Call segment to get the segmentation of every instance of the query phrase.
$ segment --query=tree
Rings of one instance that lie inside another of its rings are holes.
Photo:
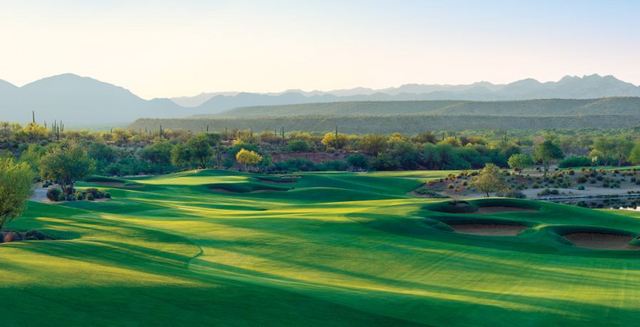
[[[300,139],[289,140],[287,147],[288,151],[293,152],[307,152],[310,150],[310,146],[308,142],[304,140]]]
[[[206,168],[209,161],[213,153],[212,151],[212,147],[215,143],[215,140],[210,138],[207,134],[200,134],[191,138],[187,141],[186,145],[189,149],[191,156],[192,161],[196,164],[197,167],[202,169]]]
[[[338,150],[344,148],[346,145],[348,140],[346,135],[335,133],[330,132],[330,133],[325,134],[321,141],[321,143],[327,147],[332,148]]]
[[[140,157],[145,160],[155,165],[171,165],[171,153],[173,146],[167,141],[162,141],[146,146],[140,153]]]
[[[23,151],[20,156],[20,161],[29,164],[34,172],[37,173],[39,168],[40,162],[41,157],[46,153],[45,148],[37,144],[29,144],[26,150]]]
[[[516,171],[516,172],[521,173],[523,169],[524,169],[533,165],[533,161],[531,157],[529,155],[525,154],[514,154],[509,157],[508,162],[509,167]]]
[[[355,154],[349,155],[346,159],[348,164],[354,168],[355,169],[367,169],[368,167],[368,162],[367,157],[361,154],[357,153]]]
[[[490,196],[490,192],[497,192],[505,190],[507,186],[502,177],[499,167],[493,164],[486,164],[484,168],[479,172],[479,174],[472,179],[472,186],[473,186],[482,192],[488,197]]]
[[[375,156],[382,152],[386,149],[387,145],[388,137],[381,135],[373,134],[371,135],[366,135],[362,137],[359,143],[359,147],[364,153],[369,154]]]
[[[191,163],[191,159],[192,157],[191,153],[190,148],[183,144],[176,144],[171,151],[171,163],[178,167],[189,167]]]
[[[547,140],[534,146],[533,156],[536,161],[542,163],[544,168],[544,177],[546,177],[549,169],[549,167],[552,161],[562,159],[564,155],[562,151],[556,144],[549,140]]]
[[[236,161],[240,164],[244,166],[245,166],[245,168],[259,164],[262,160],[262,156],[255,152],[250,150],[247,150],[243,148],[236,155]]]
[[[206,134],[202,133],[190,138],[185,144],[177,144],[171,151],[171,162],[175,165],[181,167],[194,167],[202,169],[206,168],[210,162],[215,149],[217,149],[221,139],[220,134]]]
[[[31,193],[33,180],[35,175],[28,163],[15,163],[13,158],[0,158],[0,230],[8,222],[21,214],[27,199]]]
[[[631,141],[624,137],[602,137],[595,140],[593,145],[593,149],[591,153],[591,157],[596,157],[599,161],[603,161],[607,165],[611,163],[612,160],[616,160],[619,167],[625,160],[627,160],[634,145]]]
[[[73,186],[76,181],[85,177],[92,173],[95,168],[95,163],[83,148],[74,143],[66,143],[51,149],[41,158],[40,165],[41,177],[52,180],[59,184],[65,194],[71,194],[73,191]]]
[[[620,166],[629,158],[630,153],[634,146],[633,142],[623,137],[620,137],[615,140],[614,152],[614,156],[618,161],[617,165]]]
[[[633,146],[633,147],[629,155],[629,156],[628,160],[633,164],[635,165],[640,164],[640,141]]]
[[[116,162],[118,156],[115,149],[103,143],[99,142],[91,142],[88,147],[88,154],[91,158],[95,160],[96,164],[96,170],[101,173],[105,168],[111,164]]]
[[[391,157],[395,158],[402,169],[414,169],[418,167],[418,163],[420,160],[420,154],[415,145],[407,141],[397,141],[392,143],[391,144],[388,153]]]

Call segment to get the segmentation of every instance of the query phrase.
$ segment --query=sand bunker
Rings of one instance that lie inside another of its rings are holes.
[[[629,242],[633,240],[633,236],[621,234],[602,232],[577,232],[573,233],[569,233],[562,236],[575,245],[579,247],[604,250],[640,250],[640,247],[630,245]]]
[[[528,228],[528,226],[515,224],[484,223],[470,223],[458,222],[454,223],[452,222],[447,224],[456,232],[463,234],[467,234],[489,236],[515,236],[524,230]]]
[[[514,212],[532,212],[536,211],[536,210],[529,208],[516,207],[504,206],[483,206],[485,207],[480,207],[476,212],[476,213],[487,214],[493,213]]]

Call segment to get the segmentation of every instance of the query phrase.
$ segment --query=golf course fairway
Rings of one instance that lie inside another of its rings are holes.
[[[56,204],[30,202],[24,215],[6,227],[13,230],[40,230],[57,240],[4,243],[0,245],[0,326],[45,326],[173,326],[177,325],[320,326],[344,325],[443,326],[577,326],[581,325],[634,326],[640,321],[640,254],[631,243],[628,249],[594,249],[575,245],[562,235],[575,234],[621,233],[633,240],[640,232],[640,221],[633,212],[621,213],[522,200],[478,199],[459,207],[443,199],[417,198],[410,193],[428,179],[445,177],[448,171],[381,173],[307,173],[280,181],[249,174],[206,170],[154,177],[131,179],[119,185],[79,183],[78,187],[97,187],[108,190],[114,199],[101,202],[82,201]],[[515,226],[513,235],[479,235],[454,231],[455,224],[473,224],[472,228]]]

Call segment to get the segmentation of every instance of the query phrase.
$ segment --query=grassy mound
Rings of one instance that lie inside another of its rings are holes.
[[[265,192],[268,191],[285,191],[289,190],[289,188],[272,185],[255,183],[216,183],[207,185],[209,189],[217,191],[221,191],[235,193]]]
[[[260,181],[263,182],[275,183],[280,184],[289,184],[296,183],[299,178],[299,176],[291,175],[265,175],[261,176],[256,176],[255,178]]]

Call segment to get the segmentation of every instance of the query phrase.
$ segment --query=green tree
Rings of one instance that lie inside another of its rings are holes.
[[[640,164],[640,142],[639,142],[635,144],[630,152],[628,159],[631,163],[635,165]]]
[[[620,166],[626,161],[628,160],[630,153],[634,146],[633,142],[627,139],[622,137],[618,137],[615,141],[614,150],[614,157],[618,160],[617,165]]]
[[[38,144],[29,144],[26,150],[23,151],[20,156],[20,161],[29,164],[33,171],[37,174],[39,169],[41,157],[47,152],[45,148]]]
[[[140,157],[144,160],[156,165],[171,165],[171,152],[173,148],[172,144],[167,141],[160,141],[147,146],[140,151]]]
[[[287,150],[291,152],[307,152],[310,150],[310,146],[308,142],[304,140],[300,139],[293,139],[295,140],[290,140],[287,145]]]
[[[185,168],[190,167],[192,161],[192,157],[190,148],[183,144],[177,144],[172,148],[171,153],[171,162],[174,166]]]
[[[360,150],[367,154],[371,155],[376,156],[387,148],[387,144],[388,138],[382,135],[373,134],[371,135],[366,135],[362,137],[358,143]]]
[[[21,214],[27,200],[31,193],[33,180],[35,175],[28,163],[15,163],[13,158],[0,158],[0,230],[10,221]]]
[[[493,164],[486,164],[484,168],[479,172],[479,174],[472,179],[472,185],[480,191],[486,194],[487,197],[489,197],[491,192],[495,192],[504,191],[507,187],[507,186],[503,178],[499,167]]]
[[[546,177],[549,169],[549,167],[552,161],[561,159],[565,156],[562,151],[556,144],[549,140],[545,140],[545,141],[534,146],[533,156],[536,161],[542,163],[544,168],[544,177]]]
[[[615,159],[619,167],[623,162],[627,160],[634,145],[628,138],[619,136],[617,137],[601,137],[595,140],[591,154],[591,156],[608,165],[612,163]]]
[[[348,164],[355,169],[367,169],[368,167],[368,159],[364,155],[357,153],[355,154],[349,155],[346,159]]]
[[[196,164],[197,167],[202,169],[206,168],[209,161],[213,153],[212,147],[216,141],[210,138],[209,134],[200,134],[191,138],[187,141],[186,145],[189,149],[191,156],[192,161]]]
[[[73,191],[73,186],[76,181],[89,175],[94,171],[95,163],[83,148],[75,143],[67,143],[50,149],[42,158],[40,162],[40,171],[43,178],[52,180],[59,184],[65,194],[71,194]]]
[[[100,142],[91,142],[88,146],[88,154],[96,163],[96,169],[99,173],[103,172],[105,168],[111,164],[115,163],[118,158],[118,156],[115,149],[112,147]]]
[[[516,171],[516,172],[521,173],[524,169],[533,165],[533,161],[531,157],[529,155],[525,154],[514,154],[509,157],[508,162],[509,167]]]

